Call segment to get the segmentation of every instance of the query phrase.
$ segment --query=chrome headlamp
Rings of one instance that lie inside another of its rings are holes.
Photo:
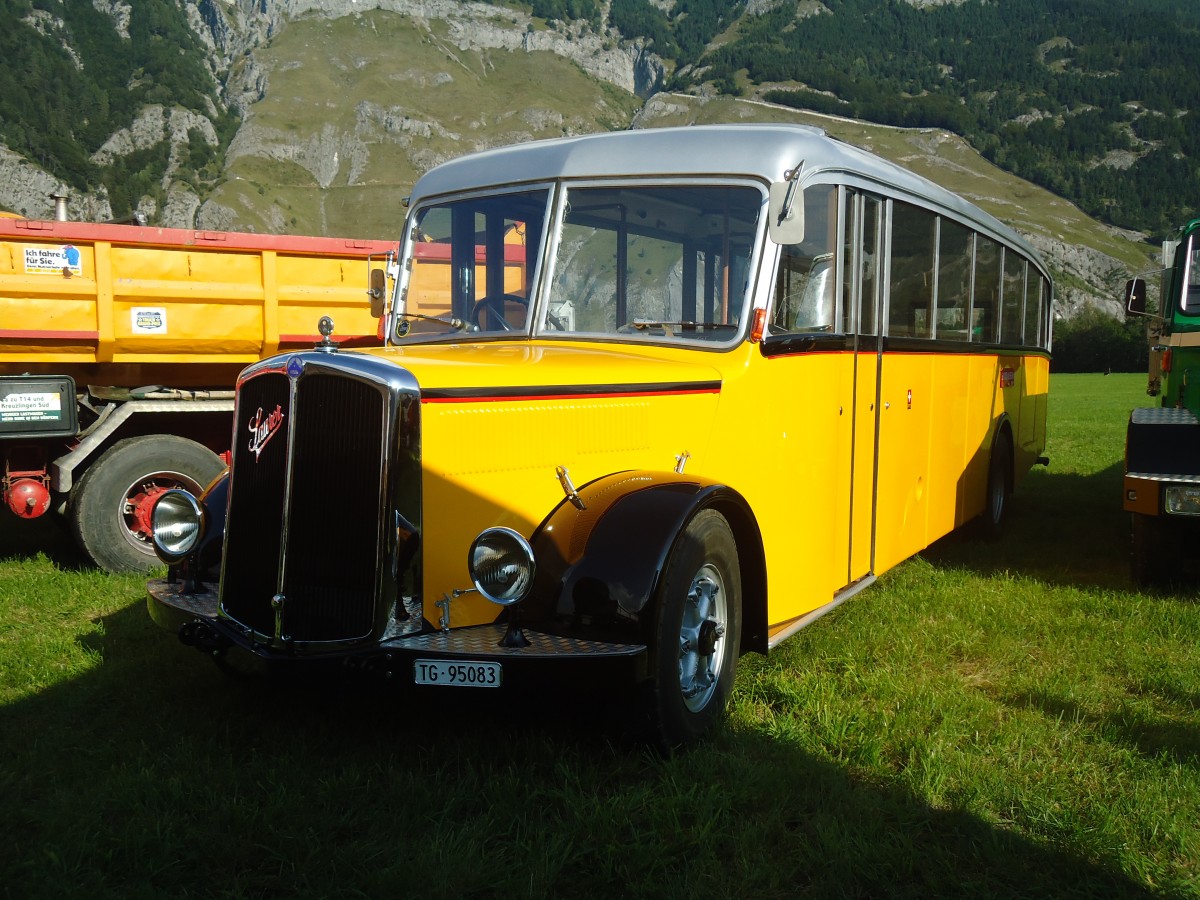
[[[1200,516],[1200,487],[1168,486],[1164,490],[1165,509],[1167,513],[1174,515]]]
[[[523,536],[509,528],[493,527],[481,532],[471,544],[468,559],[468,570],[476,589],[489,601],[505,607],[517,604],[527,596],[532,586],[535,569],[532,547]]]
[[[197,547],[207,525],[207,514],[205,508],[196,497],[186,490],[173,489],[165,492],[157,499],[151,511],[151,523],[154,549],[161,560],[169,564],[178,563]]]

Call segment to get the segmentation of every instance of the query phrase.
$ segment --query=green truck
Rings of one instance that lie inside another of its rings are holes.
[[[1124,507],[1132,516],[1132,578],[1140,587],[1168,581],[1185,572],[1194,554],[1189,538],[1200,533],[1200,310],[1200,217],[1187,223],[1173,240],[1164,242],[1161,278],[1139,277],[1126,282],[1126,310],[1146,317],[1150,352],[1148,394],[1161,398],[1158,407],[1133,409],[1128,423],[1124,463]],[[1157,308],[1148,303],[1147,295],[1154,280],[1160,280],[1161,290]]]

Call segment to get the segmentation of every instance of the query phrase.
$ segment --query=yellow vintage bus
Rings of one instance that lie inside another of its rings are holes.
[[[192,645],[227,661],[238,655],[272,665],[347,664],[426,688],[502,689],[599,669],[664,748],[689,743],[711,729],[725,708],[740,653],[765,651],[871,583],[877,575],[973,519],[994,533],[1003,527],[1010,491],[1044,452],[1053,284],[1038,254],[1013,231],[964,200],[894,164],[802,126],[712,126],[626,132],[531,143],[463,157],[430,170],[415,186],[402,240],[370,291],[387,324],[387,346],[348,353],[330,342],[254,364],[239,377],[232,470],[202,497],[173,491],[155,509],[154,528],[171,576],[150,586],[150,613]]]

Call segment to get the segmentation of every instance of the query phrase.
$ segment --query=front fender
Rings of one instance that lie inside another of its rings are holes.
[[[757,649],[765,640],[765,574],[761,541],[755,520],[745,499],[730,487],[701,478],[674,473],[631,471],[604,476],[578,490],[583,509],[564,499],[534,532],[531,542],[538,567],[529,606],[531,620],[554,621],[566,629],[603,638],[650,642],[654,626],[654,600],[672,549],[691,518],[703,508],[716,508],[724,514],[736,536],[743,575],[744,649]]]
[[[207,518],[205,530],[197,546],[181,565],[199,581],[214,585],[219,581],[228,506],[231,471],[227,468],[214,479],[201,494],[199,498],[206,510]]]

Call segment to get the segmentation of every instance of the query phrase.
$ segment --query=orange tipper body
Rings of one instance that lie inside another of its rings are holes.
[[[145,571],[159,564],[150,537],[150,510],[160,494],[174,487],[198,492],[225,467],[220,456],[229,450],[236,378],[247,364],[318,341],[317,322],[323,314],[337,318],[344,347],[384,343],[365,291],[369,258],[385,256],[395,245],[377,241],[172,229],[133,224],[45,221],[2,215],[0,219],[0,502],[23,520],[61,513],[85,554],[98,566],[111,571]]]
[[[266,235],[0,217],[0,293],[5,307],[0,329],[0,373],[45,369],[86,375],[94,383],[121,385],[136,366],[146,367],[175,386],[230,387],[239,368],[290,347],[309,346],[318,338],[316,323],[321,314],[336,316],[344,339],[375,340],[377,326],[364,295],[367,256],[385,254],[390,246],[382,242],[331,238]],[[216,365],[233,374],[221,383],[211,375]]]
[[[161,494],[178,486],[197,493],[225,467],[221,457],[229,451],[236,377],[247,364],[319,341],[317,321],[327,315],[338,322],[338,340],[346,347],[383,343],[379,319],[365,293],[369,258],[384,258],[396,245],[373,241],[156,228],[137,224],[41,221],[4,214],[0,226],[0,501],[20,519],[52,514],[64,516],[84,555],[108,571],[145,571],[159,564],[151,541],[149,512]]]
[[[195,537],[163,544],[173,577],[150,585],[153,617],[204,650],[276,663],[349,663],[428,687],[496,688],[602,668],[665,748],[698,739],[721,717],[740,653],[765,651],[936,539],[974,519],[999,532],[1012,486],[1044,453],[1052,284],[1037,254],[1012,230],[928,180],[799,126],[721,126],[589,136],[491,151],[442,165],[417,182],[395,265],[372,282],[388,292],[387,346],[352,353],[327,346],[280,355],[248,367],[239,379],[233,466],[205,495],[163,510],[162,527]]]

